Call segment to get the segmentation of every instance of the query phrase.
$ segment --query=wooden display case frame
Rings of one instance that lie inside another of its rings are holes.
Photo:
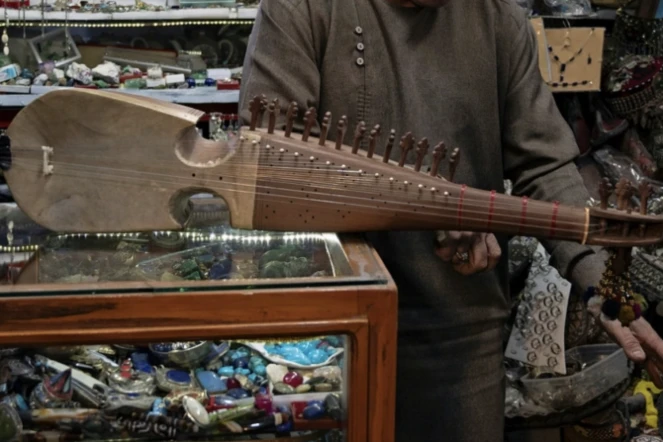
[[[45,294],[23,290],[12,293],[0,293],[0,347],[24,346],[146,342],[157,340],[190,340],[289,337],[325,334],[347,334],[350,340],[346,432],[348,442],[393,442],[395,424],[397,325],[397,289],[387,270],[375,251],[357,235],[338,236],[355,274],[369,276],[365,281],[298,287],[259,286],[249,289],[198,290],[194,288],[183,292],[177,290],[142,292],[129,288],[123,283],[104,283],[105,290],[114,289],[114,293],[83,294],[79,295],[68,293],[56,284],[42,285]],[[370,275],[382,275],[381,280],[370,279]]]

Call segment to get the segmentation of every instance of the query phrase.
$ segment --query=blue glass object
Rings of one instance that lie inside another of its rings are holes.
[[[236,369],[239,368],[248,368],[249,364],[249,358],[246,356],[241,356],[234,360],[233,365]]]
[[[289,361],[303,365],[311,365],[311,361],[299,348],[292,346],[283,346],[280,350],[280,354]]]
[[[235,370],[233,367],[229,366],[223,366],[225,367],[221,367],[218,371],[218,375],[226,377],[231,377],[235,374]]]
[[[320,364],[324,362],[328,359],[328,355],[325,351],[317,349],[311,351],[308,355],[309,358],[312,364]]]
[[[228,390],[226,394],[231,397],[235,399],[241,399],[249,397],[250,395],[247,391],[241,388],[237,388],[229,390]]]
[[[186,82],[190,89],[191,88],[195,88],[196,86],[196,80],[193,78],[188,78],[187,77]]]
[[[224,259],[223,261],[213,264],[209,271],[209,275],[208,276],[210,280],[217,280],[228,279],[230,275],[232,268],[232,260]]]
[[[135,352],[131,354],[131,360],[134,368],[140,371],[150,374],[154,373],[154,369],[149,362],[149,354],[144,353]]]
[[[310,401],[304,409],[302,413],[304,418],[308,420],[313,420],[318,419],[324,416],[325,412],[324,406],[321,401]]]
[[[230,396],[224,395],[214,395],[210,396],[209,403],[216,407],[233,408],[237,406],[236,400]]]
[[[291,419],[289,419],[284,423],[280,425],[276,426],[276,431],[280,433],[286,433],[292,431],[293,427],[293,423]]]
[[[187,384],[191,382],[191,378],[188,372],[179,370],[170,370],[166,372],[166,378],[170,381],[178,383],[185,383]]]

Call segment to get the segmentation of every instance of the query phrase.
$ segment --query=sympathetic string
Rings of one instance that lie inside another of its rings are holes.
[[[56,160],[53,164],[57,167],[60,174],[96,179],[103,179],[113,182],[130,184],[125,180],[129,179],[136,183],[153,183],[180,190],[186,182],[195,183],[196,187],[200,186],[201,178],[191,178],[183,177],[179,168],[180,174],[163,174],[125,169],[83,165]],[[223,184],[211,179],[204,179],[205,187],[213,191],[231,190],[232,191],[265,195],[270,191],[251,183],[242,183],[242,176],[224,175],[229,179],[236,179],[235,183],[231,185]],[[295,162],[290,160],[291,166],[278,166],[275,171],[270,171],[270,178],[276,183],[284,183],[289,184],[306,182],[309,186],[313,181],[308,173],[306,179],[293,178],[292,169],[302,172],[300,167],[295,167]],[[449,214],[448,218],[452,218],[460,199],[450,195],[443,198],[445,205],[435,205],[417,201],[418,206],[434,210],[434,212],[422,212],[423,215],[440,216],[446,210]],[[475,204],[473,199],[468,197],[463,201],[465,218],[469,220],[481,222],[487,220],[487,214],[485,208],[486,201],[481,201]],[[354,193],[362,193],[363,186],[357,186],[358,182],[373,186],[374,181],[370,178],[361,178],[349,175],[336,178],[337,182],[330,185],[326,182],[316,183],[318,188],[324,188],[320,184],[326,184],[325,190],[337,190],[342,183],[352,181]],[[348,196],[343,203],[324,199],[324,196],[334,196],[320,191],[316,197],[329,204],[341,204],[360,209],[365,208],[376,209],[375,205],[369,203],[369,197]],[[24,164],[36,173],[40,171],[40,164],[38,159],[26,160],[19,155],[15,162],[17,166]],[[531,213],[531,221],[548,222],[551,215]],[[379,209],[386,212],[411,213],[411,208],[398,209],[393,206],[389,208]],[[574,233],[581,232],[585,225],[577,222],[577,229],[561,229],[560,233]],[[300,204],[304,205],[311,201],[310,197],[306,198],[289,196]],[[306,193],[306,191],[289,190],[289,192]],[[406,202],[393,201],[396,204],[407,205]],[[339,168],[335,168],[333,172],[345,172]],[[511,219],[520,221],[520,216],[515,216]],[[320,171],[316,174],[329,173],[329,171]],[[120,173],[130,174],[128,176],[119,176]],[[167,181],[176,178],[177,182]],[[517,221],[511,224],[518,226]],[[348,198],[354,202],[348,203]],[[235,187],[240,185],[243,189]],[[31,160],[35,165],[30,165]],[[58,154],[58,158],[64,157]],[[473,216],[478,214],[483,216]]]

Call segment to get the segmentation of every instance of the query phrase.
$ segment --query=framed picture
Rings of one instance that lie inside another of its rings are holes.
[[[62,28],[31,39],[29,41],[30,48],[37,63],[41,65],[52,62],[55,68],[60,68],[80,59],[81,55],[67,28]]]

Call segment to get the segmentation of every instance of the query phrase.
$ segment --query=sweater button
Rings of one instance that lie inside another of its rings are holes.
[[[363,29],[359,26],[358,25],[355,29],[355,33],[358,35],[362,35],[363,33]]]
[[[365,62],[363,58],[359,57],[358,59],[357,57],[356,64],[359,66],[363,66]]]
[[[363,43],[362,44],[361,42],[356,45],[356,49],[359,51],[363,51],[365,47]]]

